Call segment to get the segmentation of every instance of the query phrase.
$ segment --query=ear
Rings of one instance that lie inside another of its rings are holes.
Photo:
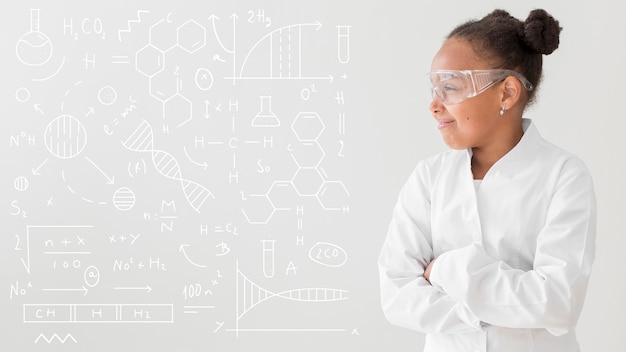
[[[523,88],[521,82],[514,77],[509,75],[503,82],[502,89],[502,93],[501,104],[506,106],[507,110],[511,109],[516,105],[521,102],[522,92]]]

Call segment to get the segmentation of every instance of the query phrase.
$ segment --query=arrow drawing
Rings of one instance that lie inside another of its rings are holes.
[[[32,169],[31,167],[31,170],[33,175],[41,175],[41,173],[39,173],[39,169],[49,160],[47,159],[45,159],[36,169]]]
[[[207,162],[199,163],[192,160],[188,153],[186,149],[186,146],[184,146],[184,152],[186,156],[192,163],[201,167],[205,170],[206,170],[208,166]]]
[[[197,264],[190,260],[190,259],[185,251],[184,247],[188,247],[190,245],[186,244],[181,244],[180,248],[180,252],[182,252],[186,259],[193,265],[197,267],[205,268],[206,266],[207,265],[203,265]]]
[[[42,289],[42,291],[64,292],[78,292],[82,291],[84,296],[86,296],[88,289],[84,286],[81,287],[83,288],[54,288]]]
[[[152,289],[150,286],[146,285],[145,287],[115,287],[112,289],[117,290],[146,290],[147,293],[149,293],[153,290]]]
[[[220,45],[223,50],[230,54],[234,54],[234,51],[230,50],[227,49],[223,44],[220,39],[218,34],[217,33],[215,20],[219,20],[219,17],[215,16],[216,15],[211,15],[209,18],[209,20],[211,20],[214,33],[219,45]]]
[[[114,184],[114,176],[112,177],[110,177],[99,167],[90,159],[86,156],[85,155],[85,159],[91,163],[97,169],[104,175],[107,180],[107,184],[111,184],[110,185]]]

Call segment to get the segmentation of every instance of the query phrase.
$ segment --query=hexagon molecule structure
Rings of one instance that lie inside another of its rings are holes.
[[[163,102],[168,100],[178,93],[178,81],[177,76],[173,73],[164,70],[150,77],[149,86],[149,93],[155,98]]]
[[[314,141],[318,139],[323,131],[325,127],[323,122],[317,113],[313,112],[300,112],[296,117],[293,122],[291,127],[299,141]]]
[[[319,189],[317,193],[317,198],[324,210],[349,211],[348,201],[350,196],[349,192],[341,181],[325,181]]]
[[[295,203],[299,200],[299,196],[292,182],[290,181],[274,181],[267,193],[267,197],[274,206],[276,210],[290,210]]]
[[[292,150],[291,154],[298,167],[318,167],[324,157],[325,153],[318,142],[316,141],[309,142],[308,140],[292,146]]]
[[[147,77],[151,77],[160,72],[164,69],[164,57],[163,52],[149,44],[137,51],[135,63],[137,71],[147,76]]]
[[[174,123],[178,126],[180,126],[192,118],[192,103],[186,98],[180,94],[176,94],[171,98],[164,102],[164,120],[170,122]]]
[[[251,224],[267,224],[275,212],[275,208],[267,195],[251,195],[245,200],[244,207],[241,209],[243,214],[247,221]]]
[[[191,54],[195,52],[205,46],[206,40],[206,35],[205,28],[193,20],[189,20],[177,28],[177,42],[180,47],[184,50]]]
[[[299,168],[296,173],[293,177],[292,182],[297,192],[300,196],[315,196],[322,185],[324,181],[317,168]]]
[[[163,52],[165,52],[177,45],[177,33],[176,29],[171,22],[169,22],[163,19],[151,26],[149,30],[149,40],[150,44],[159,49]]]

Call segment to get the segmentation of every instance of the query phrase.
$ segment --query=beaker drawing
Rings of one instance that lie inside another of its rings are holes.
[[[258,114],[254,118],[251,124],[255,127],[275,127],[280,126],[280,121],[272,111],[271,108],[271,96],[260,96],[261,100],[261,108]]]

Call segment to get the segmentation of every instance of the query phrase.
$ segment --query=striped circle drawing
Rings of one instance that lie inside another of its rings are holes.
[[[87,136],[85,129],[78,119],[70,115],[60,115],[48,124],[45,130],[44,137],[46,147],[51,154],[59,158],[68,159],[75,157],[80,154],[86,145]]]

